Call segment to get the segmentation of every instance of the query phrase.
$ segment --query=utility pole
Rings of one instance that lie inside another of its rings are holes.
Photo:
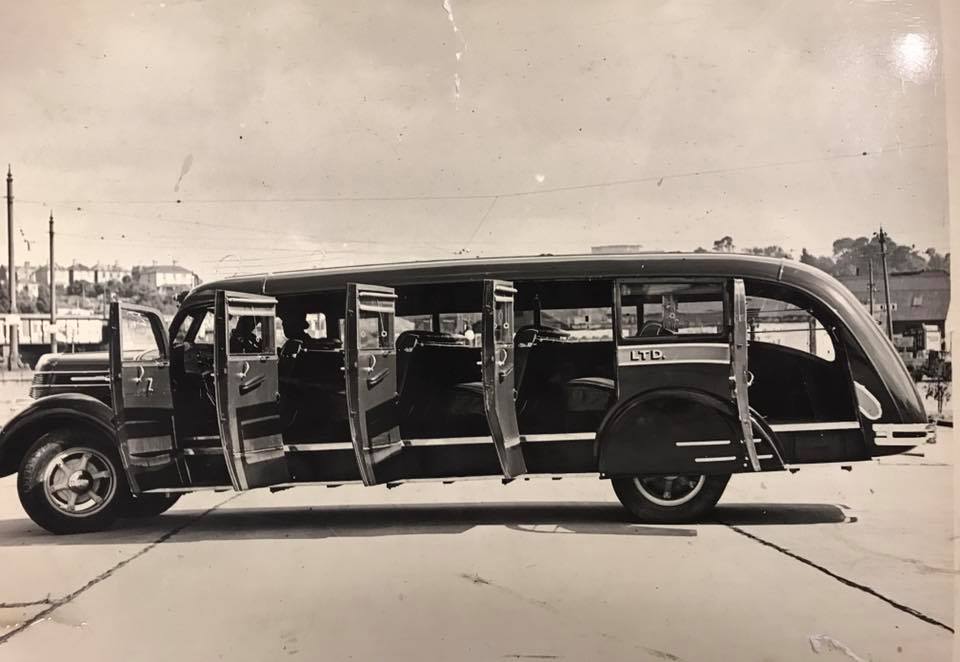
[[[13,180],[11,167],[8,163],[8,170],[6,182],[7,213],[8,227],[8,280],[10,321],[8,330],[9,346],[9,360],[8,369],[12,371],[18,369],[20,364],[19,353],[19,324],[16,299],[17,291],[17,277],[15,261],[14,223],[13,212]]]
[[[869,295],[869,310],[871,317],[873,317],[875,308],[875,289],[873,265],[872,258],[868,259],[868,275]]]
[[[885,290],[886,320],[886,327],[888,338],[892,341],[893,337],[892,314],[890,294],[889,277],[886,261],[886,243],[888,236],[881,227],[877,236],[880,244],[881,264]]]
[[[51,210],[49,221],[49,285],[50,293],[49,297],[50,325],[50,350],[52,354],[58,352],[57,339],[57,314],[56,309],[57,303],[55,269],[54,246],[54,220],[53,213]]]

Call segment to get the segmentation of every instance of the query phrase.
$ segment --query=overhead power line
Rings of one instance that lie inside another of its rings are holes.
[[[33,204],[50,204],[171,205],[250,204],[311,204],[369,202],[394,202],[482,200],[535,196],[582,190],[605,188],[675,179],[714,175],[720,175],[761,169],[786,167],[831,161],[869,157],[942,146],[942,141],[908,146],[900,145],[887,146],[875,151],[861,151],[802,159],[788,160],[643,176],[552,187],[484,193],[414,194],[402,195],[316,196],[305,196],[258,198],[196,198],[122,199],[65,199],[49,201],[25,200],[21,202]]]

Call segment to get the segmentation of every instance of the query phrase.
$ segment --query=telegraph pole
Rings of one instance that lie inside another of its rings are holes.
[[[19,322],[17,318],[17,305],[16,301],[17,289],[16,283],[17,277],[15,261],[14,221],[13,214],[13,180],[11,167],[8,163],[8,170],[6,184],[8,232],[8,279],[10,323],[8,331],[9,343],[9,370],[16,370],[19,366]]]
[[[872,318],[874,314],[875,304],[875,292],[874,275],[872,257],[868,261],[868,265],[869,305],[869,311]]]
[[[885,290],[886,318],[886,328],[888,337],[892,342],[893,336],[892,315],[890,294],[889,277],[886,261],[886,242],[888,237],[881,226],[877,236],[880,244],[881,264]]]
[[[55,271],[54,246],[54,220],[53,213],[51,210],[49,221],[49,285],[50,293],[49,297],[50,325],[50,350],[52,354],[58,352],[57,341],[57,316],[56,307],[57,303]]]

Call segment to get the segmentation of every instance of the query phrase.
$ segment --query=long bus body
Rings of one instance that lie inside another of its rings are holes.
[[[78,375],[62,357],[46,356],[38,367],[37,398],[0,433],[0,473],[19,472],[20,498],[32,519],[54,532],[88,531],[106,526],[118,516],[158,514],[181,493],[204,489],[282,488],[304,484],[394,485],[406,481],[490,477],[510,480],[529,475],[591,474],[611,481],[617,496],[634,519],[674,523],[701,518],[716,504],[732,474],[778,471],[808,463],[853,462],[905,451],[933,435],[921,400],[897,351],[851,293],[829,275],[793,261],[743,256],[659,254],[480,259],[260,274],[203,284],[188,294],[168,328],[156,311],[120,303],[111,310],[108,353],[84,362]],[[42,388],[57,381],[81,376],[75,387]]]

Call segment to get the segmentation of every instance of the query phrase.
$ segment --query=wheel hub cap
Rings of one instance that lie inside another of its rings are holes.
[[[100,451],[86,447],[73,447],[60,452],[49,461],[44,473],[44,493],[49,504],[62,514],[73,517],[84,517],[92,515],[106,507],[111,501],[116,489],[115,469],[113,463]]]
[[[76,471],[69,476],[67,483],[69,489],[78,494],[82,494],[88,490],[92,482],[92,479],[89,473],[85,471]]]

